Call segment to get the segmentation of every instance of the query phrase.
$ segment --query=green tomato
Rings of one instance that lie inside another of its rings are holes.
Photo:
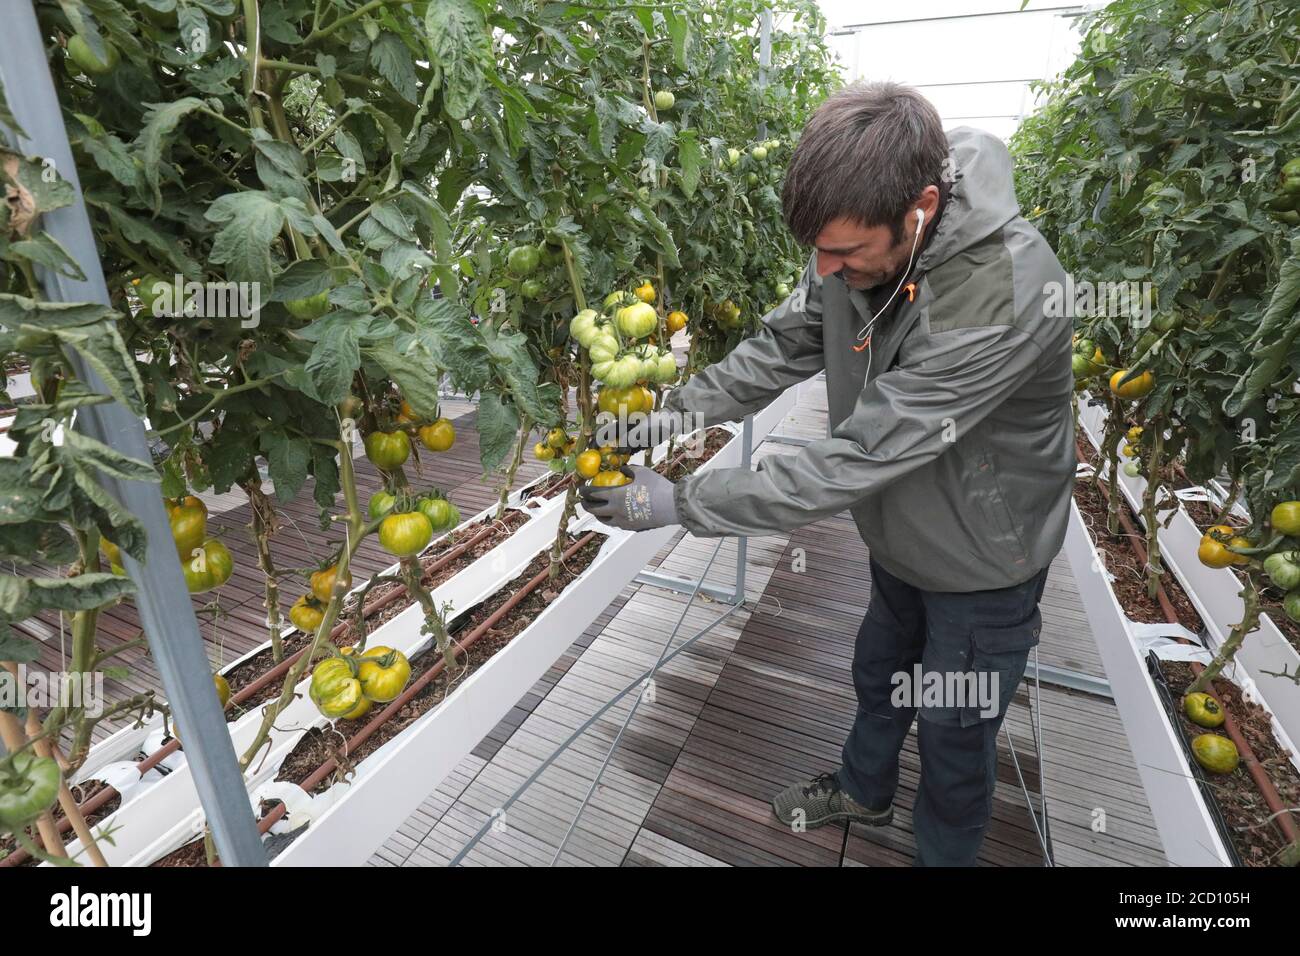
[[[1300,156],[1290,160],[1283,165],[1281,172],[1281,185],[1285,193],[1294,196],[1300,196]]]
[[[297,319],[310,321],[318,318],[326,314],[330,307],[328,291],[323,291],[314,295],[298,299],[289,300],[284,303],[286,309]]]
[[[540,262],[540,255],[536,247],[529,245],[512,247],[507,254],[507,268],[514,274],[520,276],[527,276],[536,270]]]
[[[1297,561],[1300,555],[1293,551],[1273,553],[1264,559],[1263,566],[1271,582],[1274,586],[1287,591],[1300,587],[1300,565]]]
[[[409,456],[410,450],[409,436],[403,431],[387,432],[375,431],[365,436],[364,441],[366,456],[374,465],[382,470],[391,470],[403,464]]]
[[[59,765],[52,757],[41,757],[26,751],[20,751],[0,764],[0,831],[12,831],[21,828],[50,808],[58,794],[61,778]]]
[[[786,282],[780,282],[775,286],[776,295],[783,300],[791,295],[791,288]]]
[[[371,520],[375,520],[388,513],[395,507],[396,499],[394,495],[382,490],[372,495],[368,503],[368,513]]]
[[[653,307],[643,302],[636,302],[619,310],[616,316],[616,322],[621,333],[627,337],[635,339],[644,337],[652,333],[657,326],[657,315]]]
[[[674,381],[678,375],[678,368],[675,358],[671,352],[665,352],[660,355],[657,365],[657,373],[654,377],[655,381],[665,384]]]
[[[732,148],[727,149],[727,164],[730,166],[734,166],[739,162],[741,154],[738,149]]]
[[[607,377],[612,371],[614,367],[614,360],[611,359],[593,362],[591,372],[596,381],[607,382]]]
[[[571,320],[569,330],[571,335],[583,348],[589,348],[600,333],[598,322],[598,313],[591,309],[583,309]]]
[[[442,530],[450,526],[452,511],[451,503],[446,498],[421,498],[417,503],[417,510],[427,518],[435,531]]]
[[[1133,459],[1124,463],[1122,470],[1126,476],[1135,478],[1141,476],[1141,465],[1138,460]]]
[[[379,529],[379,541],[383,548],[398,557],[408,557],[419,553],[432,540],[433,526],[425,515],[417,511],[404,513],[391,514],[384,518]]]
[[[74,34],[69,40],[67,46],[67,52],[71,59],[88,75],[103,75],[112,71],[117,65],[119,61],[118,52],[112,43],[104,38],[103,42],[107,59],[103,61],[97,57],[85,39],[79,34]]]
[[[1161,313],[1152,318],[1152,326],[1155,331],[1161,334],[1167,333],[1178,328],[1181,324],[1181,316],[1177,313]]]
[[[140,283],[134,286],[135,293],[141,300],[143,311],[146,315],[161,317],[170,313],[164,309],[166,291],[172,287],[172,282],[154,274],[147,274],[140,277]],[[159,299],[164,299],[164,303],[159,303]]]
[[[1300,589],[1293,589],[1286,594],[1283,603],[1284,610],[1288,617],[1294,622],[1300,623]]]
[[[761,162],[766,160],[768,153],[766,147],[762,146],[755,146],[751,151],[751,157],[755,160]]]
[[[188,592],[193,593],[202,593],[225,584],[233,572],[233,557],[224,544],[216,539],[209,539],[203,543],[199,554],[183,557],[181,562]]]
[[[624,388],[634,384],[642,375],[642,361],[636,355],[628,354],[616,360],[604,378],[605,382],[614,388]]]
[[[520,286],[521,294],[528,299],[536,299],[540,298],[544,290],[544,285],[539,279],[531,278],[523,281]]]
[[[588,350],[592,363],[611,361],[616,358],[619,350],[619,343],[613,335],[608,333],[601,333],[591,344]]]
[[[657,110],[665,111],[672,110],[675,105],[675,95],[670,91],[665,90],[655,91],[654,98],[654,103]]]
[[[330,657],[318,663],[314,669],[309,687],[309,695],[324,717],[331,719],[343,717],[355,709],[363,697],[361,683],[354,674],[352,665],[342,657]]]

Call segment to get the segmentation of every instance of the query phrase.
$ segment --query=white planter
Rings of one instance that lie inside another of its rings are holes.
[[[102,847],[109,865],[146,865],[202,832],[204,817],[189,767],[178,752],[175,770],[153,786],[143,787],[100,825],[113,824],[115,844]],[[553,540],[562,509],[562,498],[535,508],[530,520],[495,548],[434,590],[431,595],[438,606],[451,603],[453,620],[457,613],[476,605],[517,574]],[[298,697],[279,714],[268,747],[247,776],[250,787],[270,778],[305,730],[326,724],[307,695],[309,676],[297,686]],[[424,618],[418,605],[411,606],[373,631],[367,639],[370,646],[387,645],[412,656],[427,639],[419,632]],[[262,717],[259,707],[229,724],[235,751],[241,754],[255,739]],[[110,738],[123,746],[129,745],[130,737]]]
[[[1169,509],[1157,512],[1162,560],[1179,580],[1205,625],[1213,649],[1221,646],[1244,613],[1240,580],[1232,570],[1205,567],[1196,556],[1202,533],[1181,504],[1171,518]],[[1292,762],[1300,769],[1300,757],[1295,742],[1300,740],[1300,689],[1292,680],[1271,675],[1300,672],[1300,655],[1267,615],[1261,615],[1258,629],[1245,637],[1233,661],[1245,675],[1238,680],[1247,690],[1247,695],[1273,714],[1274,732],[1279,744],[1290,753]],[[1080,423],[1092,444],[1099,449],[1104,433],[1104,410],[1080,404]],[[1130,507],[1139,516],[1147,483],[1145,477],[1128,477],[1121,472],[1118,483]]]
[[[439,706],[364,760],[348,784],[336,786],[308,803],[309,828],[272,861],[275,866],[361,866],[498,723],[603,610],[610,595],[619,593],[676,532],[676,526],[633,534],[605,527],[581,511],[571,530],[602,529],[609,535],[593,563],[538,617]],[[755,445],[783,419],[797,397],[793,388],[755,416],[751,440]],[[742,459],[740,428],[734,427],[735,437],[699,470],[738,466]],[[662,460],[667,446],[658,447],[652,460]]]
[[[1072,502],[1065,548],[1094,635],[1168,861],[1175,866],[1231,866],[1231,859],[1185,756],[1178,729],[1172,726],[1147,670],[1145,654],[1135,640],[1130,624],[1107,581],[1103,565],[1076,505]]]

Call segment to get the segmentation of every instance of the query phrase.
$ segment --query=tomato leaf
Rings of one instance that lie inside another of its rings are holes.
[[[306,479],[311,458],[311,443],[308,439],[289,435],[285,430],[278,428],[269,428],[262,431],[260,438],[260,448],[267,456],[269,476],[274,484],[277,499],[282,502],[290,501],[299,491]]]
[[[497,394],[490,392],[481,395],[477,411],[476,427],[479,437],[481,463],[485,474],[492,472],[502,464],[511,451],[521,424],[517,411],[511,406],[505,404]]]
[[[160,176],[163,154],[178,124],[189,114],[204,107],[203,101],[193,97],[186,97],[170,103],[160,103],[144,104],[147,108],[144,116],[145,124],[135,142],[138,149],[146,180],[152,192],[153,200],[152,210],[156,213],[161,209],[162,203]]]
[[[432,61],[439,65],[442,71],[443,93],[447,113],[454,119],[465,119],[478,100],[484,83],[483,69],[491,60],[491,35],[481,8],[472,0],[440,0],[429,5],[425,17],[425,29]]]
[[[223,194],[210,205],[204,217],[223,226],[215,236],[209,258],[212,262],[227,265],[227,277],[236,281],[260,282],[270,287],[273,281],[273,265],[270,250],[284,224],[285,214],[279,202],[269,193],[257,190]]]

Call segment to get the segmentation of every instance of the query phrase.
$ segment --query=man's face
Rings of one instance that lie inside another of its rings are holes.
[[[894,243],[890,229],[886,226],[868,227],[847,219],[836,219],[826,225],[816,239],[817,271],[821,277],[838,272],[850,288],[861,290],[873,288],[893,277],[906,263],[915,233],[905,234],[902,242]]]
[[[873,288],[896,276],[907,264],[912,252],[917,230],[916,209],[920,208],[925,214],[925,225],[929,225],[938,207],[939,190],[934,186],[929,186],[923,191],[920,201],[905,213],[902,239],[895,243],[889,226],[883,225],[869,227],[851,219],[839,218],[828,223],[816,238],[817,272],[821,277],[838,272],[850,288],[861,290]]]

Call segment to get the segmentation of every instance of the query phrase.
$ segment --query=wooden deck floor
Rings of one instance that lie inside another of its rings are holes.
[[[918,768],[914,734],[905,745],[896,822],[883,829],[826,827],[797,836],[776,822],[767,801],[789,783],[835,767],[855,707],[849,672],[853,638],[871,592],[865,548],[847,517],[835,517],[784,536],[750,539],[747,573],[749,604],[660,669],[653,702],[642,702],[558,863],[565,865],[908,865],[913,853],[910,812]],[[371,859],[373,865],[444,865],[575,728],[654,663],[686,601],[682,595],[635,584],[624,591],[512,713]],[[1049,686],[1042,687],[1040,716],[1045,748],[1041,782],[1033,751],[1029,687],[1022,685],[1006,722],[1031,794],[1045,788],[1057,865],[1164,865],[1164,858],[1118,715],[1111,701]],[[632,704],[625,698],[564,751],[465,858],[468,865],[549,865]],[[1065,557],[1054,564],[1043,603],[1042,663],[1104,676]],[[988,865],[1042,865],[1041,852],[1004,735],[994,817],[980,862]],[[714,542],[680,535],[656,560],[672,574],[697,575],[713,550]],[[812,438],[825,434],[825,391],[812,382],[782,432]],[[722,605],[697,599],[674,646],[722,613]],[[709,579],[724,584],[735,578],[735,544],[726,543]],[[797,449],[769,442],[757,455],[796,453]],[[797,548],[808,564],[801,573],[793,569]]]

